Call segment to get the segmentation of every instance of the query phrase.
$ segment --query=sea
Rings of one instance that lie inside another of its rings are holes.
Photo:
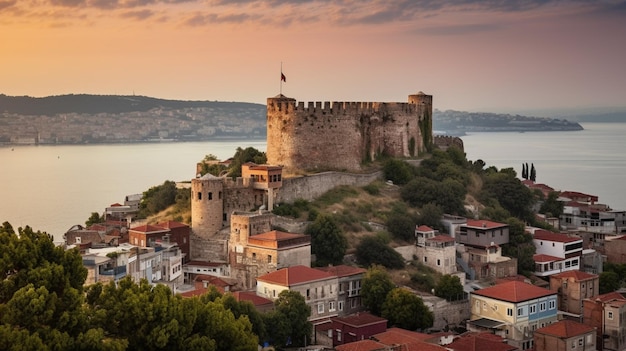
[[[178,182],[189,181],[195,177],[196,164],[209,154],[225,159],[233,156],[237,148],[253,147],[262,151],[266,151],[266,140],[242,139],[199,142],[177,142],[93,145],[33,146],[0,146],[0,223],[7,221],[15,228],[27,226],[54,235],[55,241],[62,241],[62,235],[73,225],[84,224],[92,212],[103,213],[105,208],[116,203],[123,203],[126,195],[139,194],[168,180]],[[474,161],[480,159],[490,166],[501,168],[512,168],[521,176],[522,163],[534,164],[538,181],[559,190],[577,191],[599,196],[599,201],[619,210],[626,210],[626,137],[626,123],[583,123],[584,131],[507,133],[503,132],[473,133],[462,137],[467,158]]]

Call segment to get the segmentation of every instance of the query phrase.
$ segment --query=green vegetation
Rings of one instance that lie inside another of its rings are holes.
[[[421,330],[432,327],[434,319],[432,312],[425,306],[422,299],[414,293],[404,288],[393,288],[388,294],[382,306],[382,317],[388,319],[388,325],[409,330]]]
[[[389,292],[395,288],[395,286],[388,272],[382,266],[373,266],[368,269],[362,282],[361,291],[363,305],[373,314],[380,316],[382,312],[383,305]]]
[[[326,266],[330,264],[335,265],[339,265],[343,263],[343,259],[348,245],[344,233],[331,216],[325,215],[319,215],[306,229],[305,234],[311,235],[311,252],[316,258],[315,265],[320,266]]]
[[[459,276],[443,275],[439,281],[434,289],[435,291],[435,295],[439,297],[444,298],[449,301],[463,300],[465,296],[463,289]]]
[[[404,267],[404,260],[400,254],[396,251],[380,236],[364,236],[361,240],[356,249],[356,253],[355,253],[358,264],[364,267],[369,267],[373,265],[380,265],[390,269],[399,269]]]
[[[94,224],[103,223],[105,220],[104,215],[101,215],[97,212],[92,212],[89,218],[86,220],[85,225],[87,227],[89,227]]]
[[[278,348],[289,346],[301,346],[311,341],[304,337],[311,334],[310,309],[298,292],[284,291],[280,293],[273,311],[261,314],[248,302],[237,302],[231,294],[221,295],[214,287],[204,296],[186,299],[174,294],[164,285],[153,286],[145,280],[136,285],[129,276],[116,283],[97,283],[83,289],[87,273],[77,249],[67,250],[55,246],[47,234],[33,231],[29,226],[16,232],[7,222],[0,229],[0,330],[0,350],[38,349],[44,350],[255,350],[260,340],[270,342]]]

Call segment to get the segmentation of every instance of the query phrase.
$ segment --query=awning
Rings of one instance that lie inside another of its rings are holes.
[[[506,325],[506,323],[486,318],[481,318],[475,320],[469,321],[470,324],[479,327],[489,329],[495,329]]]

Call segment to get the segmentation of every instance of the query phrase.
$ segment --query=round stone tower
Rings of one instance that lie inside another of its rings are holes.
[[[292,121],[296,100],[280,94],[272,98],[267,98],[267,150],[266,152],[268,164],[285,166],[288,170],[297,167],[294,163],[294,155],[296,151],[295,142],[295,127]]]
[[[213,237],[223,226],[223,196],[224,198],[223,190],[224,186],[223,179],[207,173],[207,174],[199,178],[192,179],[191,186],[191,206],[192,228],[193,232],[200,237],[208,239]]]

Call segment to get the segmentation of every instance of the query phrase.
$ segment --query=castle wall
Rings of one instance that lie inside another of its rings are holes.
[[[286,174],[299,174],[310,171],[318,172],[327,170],[358,171],[362,162],[373,159],[377,156],[383,154],[396,157],[413,157],[425,151],[432,142],[432,97],[421,93],[409,96],[409,103],[359,102],[309,102],[307,106],[293,99],[282,96],[267,99],[267,159],[269,164],[283,165]]]
[[[222,178],[206,175],[204,177],[192,179],[191,186],[191,206],[192,228],[195,234],[203,238],[209,239],[213,237],[222,227],[224,188]]]
[[[448,148],[454,146],[458,148],[462,151],[464,151],[464,145],[462,139],[458,137],[450,136],[443,136],[439,135],[441,136],[434,136],[434,145],[438,148],[445,151]]]
[[[368,174],[359,174],[335,172],[326,172],[305,176],[283,179],[283,186],[278,192],[276,202],[293,203],[295,200],[300,199],[311,201],[335,187],[342,185],[364,186],[378,179],[383,179],[383,171],[379,171]]]

